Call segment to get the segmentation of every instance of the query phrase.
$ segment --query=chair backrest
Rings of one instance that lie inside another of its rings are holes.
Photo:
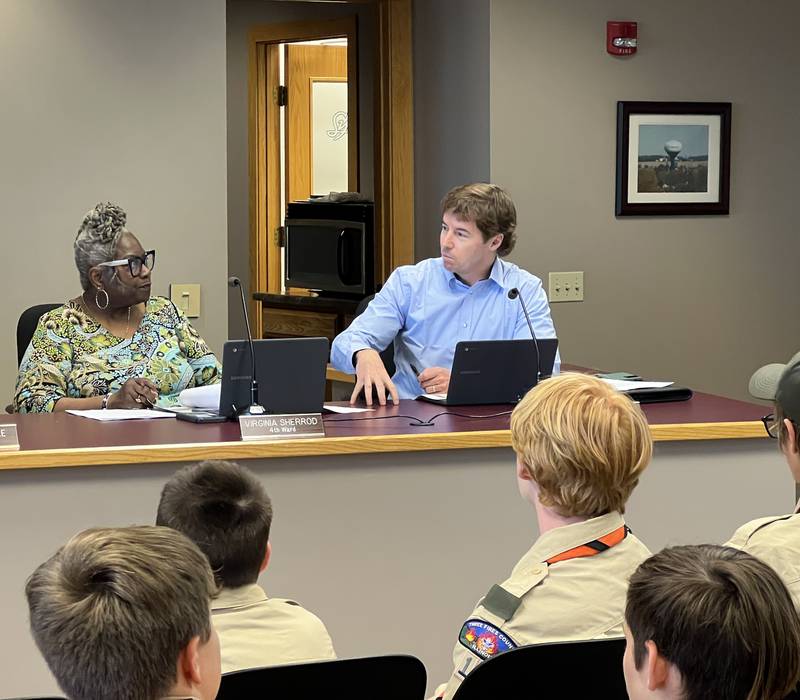
[[[427,677],[424,665],[417,657],[402,655],[381,656],[276,666],[232,672],[223,675],[217,700],[252,700],[280,698],[291,698],[295,700],[319,700],[323,698],[346,698],[350,700],[424,700]]]
[[[41,316],[62,304],[50,303],[48,304],[41,304],[30,307],[23,311],[19,318],[16,331],[17,341],[18,365],[21,364],[22,359],[35,331],[37,325]]]
[[[616,639],[570,642],[524,646],[501,654],[478,665],[465,679],[454,696],[454,700],[484,700],[488,698],[559,697],[564,698],[595,698],[605,700],[628,700],[622,666],[625,644],[624,638]]]

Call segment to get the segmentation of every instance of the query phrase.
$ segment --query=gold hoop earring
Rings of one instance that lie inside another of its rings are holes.
[[[96,307],[100,309],[104,310],[108,308],[110,301],[108,293],[102,288],[98,288],[96,291],[95,300]],[[99,301],[99,296],[101,292],[105,295],[105,304],[101,305]]]

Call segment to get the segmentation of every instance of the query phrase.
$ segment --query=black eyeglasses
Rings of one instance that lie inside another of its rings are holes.
[[[100,263],[99,266],[114,267],[126,265],[128,266],[131,276],[135,277],[140,276],[143,265],[152,271],[154,267],[156,251],[154,250],[145,251],[145,256],[129,256],[126,258]]]
[[[763,424],[769,437],[776,439],[779,437],[779,431],[780,421],[778,421],[774,413],[772,413],[760,418]]]

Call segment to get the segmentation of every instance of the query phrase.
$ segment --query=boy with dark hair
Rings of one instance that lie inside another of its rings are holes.
[[[332,643],[324,624],[317,617],[292,600],[268,598],[257,582],[260,573],[267,568],[271,554],[269,536],[273,513],[271,502],[261,483],[252,472],[232,462],[210,460],[179,470],[164,487],[158,508],[157,523],[179,530],[194,541],[207,556],[221,589],[212,606],[212,618],[220,637],[223,673],[247,668],[336,658]]]
[[[793,689],[800,678],[800,621],[787,590],[774,570],[751,555],[732,548],[713,545],[697,545],[668,548],[644,561],[631,578],[627,594],[626,617],[626,648],[623,665],[629,697],[633,700],[656,698],[688,700],[781,700]]]
[[[209,603],[217,589],[206,558],[190,540],[172,529],[149,526],[87,530],[72,537],[56,554],[37,568],[26,584],[31,629],[37,645],[63,691],[73,700],[95,700],[102,697],[117,700],[156,700],[169,697],[214,700],[220,684],[220,660],[219,641],[210,620]]]

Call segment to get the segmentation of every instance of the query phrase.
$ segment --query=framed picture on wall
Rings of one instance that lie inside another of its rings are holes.
[[[730,147],[731,133],[731,102],[639,102],[619,101],[617,107],[616,216],[729,214]]]

